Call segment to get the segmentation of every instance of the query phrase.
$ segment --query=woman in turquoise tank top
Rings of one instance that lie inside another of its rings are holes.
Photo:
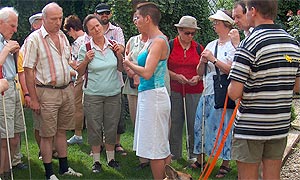
[[[158,26],[161,16],[160,11],[154,3],[146,2],[138,5],[135,16],[135,24],[140,32],[145,32],[149,38],[137,59],[138,63],[137,65],[130,61],[129,57],[125,57],[123,64],[140,76],[140,83],[138,87],[138,103],[134,136],[134,143],[133,150],[135,150],[137,156],[150,159],[150,164],[154,180],[155,179],[164,179],[165,175],[165,165],[170,163],[171,159],[169,142],[168,137],[169,137],[170,101],[168,93],[165,84],[164,77],[167,72],[166,68],[169,51],[168,41],[164,34],[159,30]]]

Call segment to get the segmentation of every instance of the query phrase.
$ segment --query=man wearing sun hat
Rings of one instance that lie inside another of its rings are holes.
[[[243,40],[237,48],[236,52],[229,76],[231,82],[228,88],[228,93],[231,98],[235,100],[241,98],[241,104],[236,115],[233,131],[232,150],[232,159],[236,160],[238,169],[238,179],[258,179],[258,172],[260,164],[263,163],[263,179],[280,179],[280,173],[283,155],[286,146],[288,133],[290,128],[291,109],[293,92],[300,92],[300,64],[298,61],[300,58],[300,45],[295,38],[291,36],[278,25],[273,23],[277,16],[278,0],[272,0],[265,1],[257,0],[247,0],[246,3],[247,10],[246,15],[248,24],[254,28],[250,36]],[[292,58],[291,62],[287,61],[286,54]]]
[[[174,24],[178,32],[178,36],[169,41],[171,52],[168,61],[168,67],[170,76],[171,96],[171,118],[170,141],[170,148],[173,160],[182,158],[182,139],[184,124],[187,124],[188,148],[188,160],[196,159],[197,155],[193,154],[194,142],[194,130],[195,114],[197,105],[203,89],[203,81],[197,73],[196,70],[202,52],[204,48],[193,39],[199,27],[197,27],[197,19],[191,16],[182,16],[178,24]],[[183,103],[183,87],[185,91],[186,113],[187,117],[185,120]]]

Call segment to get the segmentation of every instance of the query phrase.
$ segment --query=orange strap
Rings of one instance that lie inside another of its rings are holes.
[[[54,85],[56,84],[56,74],[54,65],[54,61],[51,53],[50,48],[48,44],[44,38],[43,37],[41,31],[39,31],[40,38],[42,39],[42,42],[46,51],[48,61],[50,70],[51,80],[51,84]]]
[[[214,156],[214,152],[217,146],[218,146],[218,142],[221,132],[225,118],[227,106],[228,98],[228,94],[227,92],[222,115],[222,116],[216,139],[214,146],[206,164],[205,167],[200,176],[199,179],[200,180],[202,179],[207,180],[211,173],[213,169],[224,146],[226,140],[234,122],[237,111],[238,108],[240,103],[240,98],[238,101],[230,119],[228,126],[225,131],[219,146],[215,155]]]

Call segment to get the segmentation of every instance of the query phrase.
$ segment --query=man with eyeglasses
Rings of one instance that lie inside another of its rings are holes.
[[[111,9],[110,11],[110,6],[104,3],[101,3],[96,6],[94,14],[99,18],[105,32],[104,31],[104,36],[108,39],[118,43],[119,47],[124,53],[125,41],[123,31],[119,26],[116,26],[111,23],[110,20],[112,16]],[[117,143],[114,150],[124,156],[128,154],[126,152],[123,148],[120,142],[120,140],[121,134],[125,133],[125,119],[123,113],[125,110],[125,96],[122,96],[122,100],[121,113],[120,119],[117,132]],[[122,87],[124,86],[124,82],[122,72],[118,71],[119,75],[119,79],[122,85]]]

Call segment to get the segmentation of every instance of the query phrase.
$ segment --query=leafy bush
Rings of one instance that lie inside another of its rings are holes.
[[[299,41],[300,41],[300,26],[299,28],[300,22],[300,15],[295,15],[297,16],[291,16],[291,20],[289,21],[288,22],[289,28],[286,30]]]

